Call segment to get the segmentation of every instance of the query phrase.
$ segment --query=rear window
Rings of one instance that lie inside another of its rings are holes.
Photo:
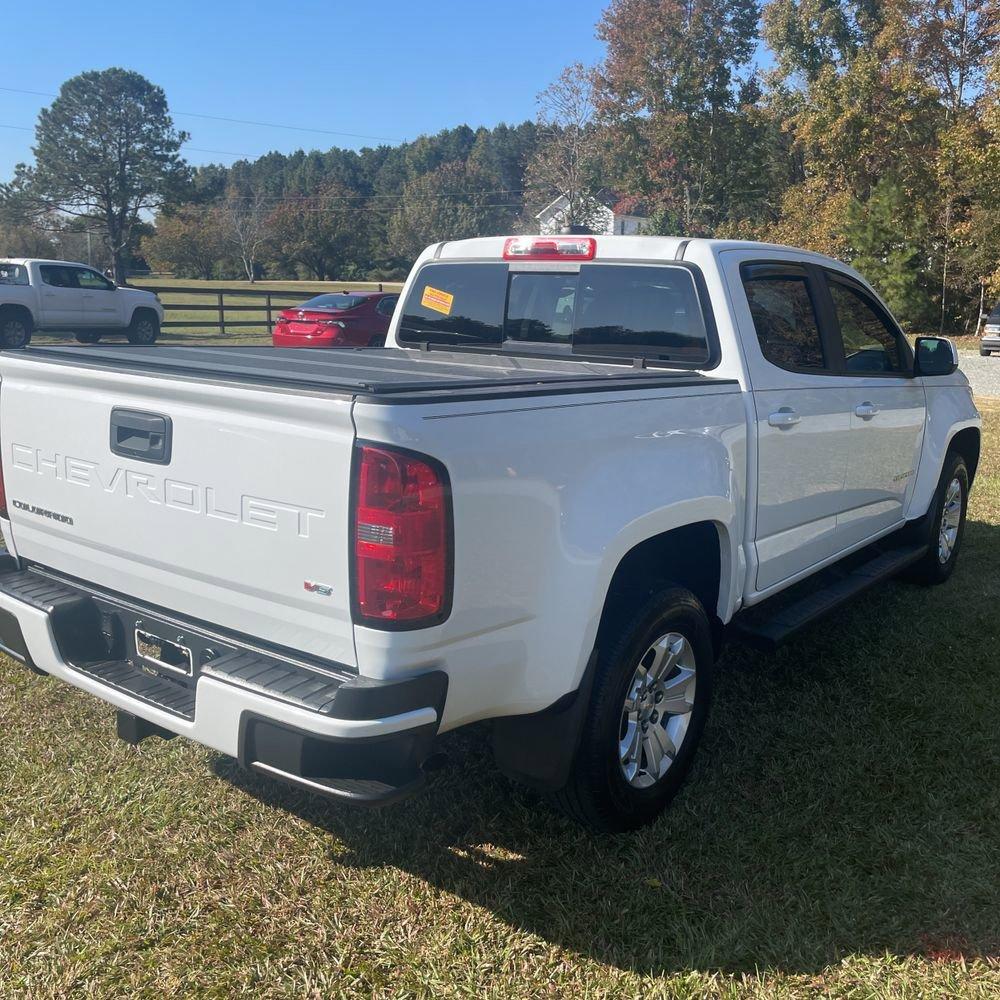
[[[365,302],[366,297],[362,296],[338,293],[329,293],[317,296],[305,302],[297,308],[304,310],[327,310],[346,311],[357,307]]]
[[[987,318],[987,322],[991,324],[1000,324],[1000,304],[996,305]]]
[[[14,285],[25,286],[29,284],[27,269],[23,265],[0,262],[0,285]]]
[[[506,264],[463,264],[437,263],[425,265],[407,296],[398,336],[401,342],[498,345],[543,345],[590,354],[650,354],[693,366],[709,362],[711,354],[705,320],[692,271],[677,265],[582,264],[577,271],[509,270]]]

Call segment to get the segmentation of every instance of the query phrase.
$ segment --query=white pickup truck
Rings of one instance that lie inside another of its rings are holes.
[[[132,345],[151,345],[156,341],[165,312],[156,294],[144,290],[120,287],[92,268],[74,262],[28,259],[0,259],[0,348],[17,348],[29,344],[33,331],[54,332],[72,332],[80,343],[91,344],[98,342],[102,336],[113,333],[124,334]]]
[[[706,720],[715,662],[726,637],[774,646],[857,593],[900,572],[925,585],[945,581],[955,566],[980,449],[980,419],[950,341],[920,337],[914,351],[872,289],[849,267],[813,253],[762,244],[614,236],[482,239],[437,244],[420,256],[405,286],[384,349],[326,352],[241,348],[31,348],[0,353],[0,419],[6,555],[0,580],[0,642],[9,655],[115,705],[122,737],[183,734],[270,776],[340,799],[382,803],[419,788],[437,734],[490,719],[496,759],[503,771],[547,792],[575,818],[597,830],[630,829],[654,819],[681,783]]]

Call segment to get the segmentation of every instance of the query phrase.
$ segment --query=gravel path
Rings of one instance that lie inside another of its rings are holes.
[[[960,368],[967,376],[973,389],[974,394],[978,396],[1000,397],[1000,355],[995,355],[983,357],[976,353],[969,351],[960,351]]]

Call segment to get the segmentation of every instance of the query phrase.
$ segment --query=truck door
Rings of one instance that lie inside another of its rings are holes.
[[[123,326],[121,299],[116,286],[101,274],[89,268],[77,268],[76,273],[77,281],[83,293],[85,319],[88,326],[111,329]]]
[[[913,357],[907,341],[888,313],[869,291],[849,275],[830,269],[823,269],[836,327],[836,349],[843,354],[843,379],[849,386],[850,399],[851,439],[845,484],[845,508],[838,518],[838,546],[848,548],[902,522],[915,479],[923,438],[926,410],[925,387],[913,377]]]
[[[831,556],[837,550],[837,521],[845,506],[844,487],[848,464],[853,398],[857,387],[835,374],[836,355],[822,317],[822,276],[816,268],[792,254],[729,251],[721,255],[750,378],[757,428],[757,496],[755,542],[758,564],[756,590],[766,590]]]
[[[41,282],[39,289],[39,303],[43,328],[71,330],[88,325],[85,316],[84,293],[77,281],[78,268],[60,264],[39,264],[39,271]]]

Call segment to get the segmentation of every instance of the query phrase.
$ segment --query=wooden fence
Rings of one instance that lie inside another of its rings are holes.
[[[315,290],[261,290],[249,288],[228,288],[170,285],[144,285],[140,283],[130,283],[129,287],[150,291],[160,296],[166,314],[161,327],[165,330],[212,330],[224,337],[228,330],[254,328],[271,333],[277,316],[284,309],[296,307],[306,300],[324,292]],[[345,288],[368,287],[366,283],[346,283]],[[383,283],[370,285],[372,290],[383,291]],[[180,314],[194,314],[182,318]],[[328,289],[332,293],[340,289]]]

